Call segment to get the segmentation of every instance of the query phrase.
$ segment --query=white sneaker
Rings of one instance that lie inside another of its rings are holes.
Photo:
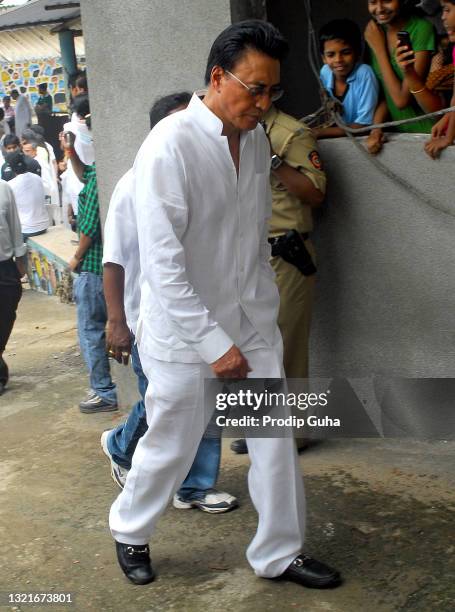
[[[186,509],[197,508],[205,512],[212,513],[222,513],[230,511],[238,506],[238,500],[230,494],[213,489],[208,491],[207,491],[203,497],[196,499],[185,500],[177,494],[174,495],[173,502],[174,509]]]
[[[102,433],[100,443],[101,441],[101,447],[104,453],[108,458],[110,462],[111,470],[111,476],[115,483],[123,490],[125,484],[128,473],[129,470],[125,469],[114,461],[108,449],[107,440],[109,435],[112,430],[107,430]]]

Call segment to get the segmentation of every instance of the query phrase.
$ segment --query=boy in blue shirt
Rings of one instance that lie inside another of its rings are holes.
[[[371,67],[360,62],[362,47],[362,37],[359,27],[352,20],[340,19],[331,21],[321,28],[319,37],[322,56],[325,65],[321,69],[320,76],[324,87],[330,96],[339,100],[343,105],[342,119],[349,127],[358,128],[372,124],[375,110],[378,103],[379,85]],[[317,138],[333,138],[347,135],[344,130],[335,125],[327,128],[315,128],[313,132]]]

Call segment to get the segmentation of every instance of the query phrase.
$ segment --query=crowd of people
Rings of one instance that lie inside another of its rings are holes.
[[[390,121],[399,122],[394,129],[398,132],[431,134],[431,138],[425,145],[425,151],[433,158],[437,158],[443,150],[453,143],[455,138],[454,114],[445,114],[439,121],[429,118],[420,118],[427,114],[455,105],[453,90],[455,60],[453,38],[454,5],[449,1],[436,4],[442,11],[441,27],[437,29],[425,16],[419,2],[412,0],[369,0],[368,7],[371,17],[365,30],[363,41],[359,26],[350,20],[342,19],[327,23],[320,31],[319,44],[324,63],[320,75],[322,85],[330,96],[342,104],[341,118],[349,128],[361,128]],[[372,128],[366,142],[370,154],[379,154],[385,141],[384,129]],[[345,135],[345,130],[337,124],[314,128],[316,138],[331,138]],[[428,12],[434,12],[435,6],[432,2],[426,3]]]
[[[8,380],[8,370],[3,355],[15,318],[16,311],[22,291],[21,279],[26,273],[26,242],[28,238],[44,234],[50,226],[68,218],[67,225],[76,230],[73,220],[77,204],[77,197],[83,186],[77,179],[64,158],[58,167],[54,148],[45,139],[45,129],[35,121],[28,97],[13,89],[10,95],[5,95],[2,100],[3,106],[0,110],[0,174],[4,201],[1,206],[0,265],[1,314],[0,321],[0,395]],[[36,118],[52,112],[52,97],[47,94],[47,83],[39,84],[40,97],[35,107]],[[79,73],[71,79],[71,94],[73,98],[87,90],[87,81],[84,73]],[[78,131],[78,120],[73,118],[69,125],[68,130]],[[11,99],[15,101],[15,107],[11,106]],[[75,196],[75,184],[79,188]],[[11,265],[15,257],[17,265]]]
[[[111,475],[122,490],[111,509],[109,521],[121,569],[134,584],[146,584],[155,578],[147,545],[160,516],[171,500],[177,509],[195,508],[214,514],[232,510],[239,504],[234,496],[216,489],[221,457],[220,429],[203,408],[204,379],[308,378],[308,343],[317,266],[312,236],[312,210],[322,205],[327,183],[316,140],[346,135],[343,126],[332,124],[311,128],[280,110],[275,103],[281,98],[280,66],[289,49],[280,31],[264,21],[245,21],[228,27],[215,40],[207,61],[204,93],[177,92],[156,100],[150,112],[150,132],[138,153],[133,167],[117,182],[102,234],[88,90],[74,96],[73,115],[60,138],[66,165],[62,178],[71,197],[70,219],[80,238],[69,266],[77,275],[74,286],[80,346],[90,377],[90,392],[78,406],[84,415],[118,410],[116,388],[111,376],[109,357],[127,365],[131,359],[141,397],[123,424],[102,434],[101,446],[110,463]],[[455,113],[447,113],[437,121],[422,116],[454,104],[452,71],[444,58],[455,42],[455,0],[441,0],[442,19],[449,41],[436,40],[434,26],[419,13],[416,2],[404,0],[369,0],[370,20],[365,31],[367,59],[359,26],[346,19],[328,22],[320,31],[320,49],[324,64],[319,77],[329,96],[340,102],[343,122],[354,129],[390,121],[413,120],[396,126],[397,131],[432,134],[424,149],[434,158],[455,140]],[[305,500],[297,453],[306,440],[254,437],[234,441],[233,450],[250,454],[249,491],[259,516],[258,528],[246,555],[257,576],[290,580],[314,589],[341,585],[340,572],[304,553]],[[0,274],[17,276],[24,250],[14,200],[21,220],[24,192],[30,200],[35,184],[46,190],[38,149],[47,150],[45,141],[28,128],[18,137],[5,135],[6,160],[2,169],[5,210],[11,219],[11,239],[0,243]],[[365,142],[369,152],[377,155],[385,142],[384,130],[374,127]],[[9,333],[4,333],[0,354],[4,349]],[[27,230],[43,231],[29,222]]]

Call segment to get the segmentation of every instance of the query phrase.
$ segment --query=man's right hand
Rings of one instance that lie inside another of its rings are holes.
[[[106,346],[108,354],[112,357],[119,363],[124,365],[128,365],[128,362],[131,351],[131,333],[126,322],[120,322],[108,321],[106,333]]]
[[[245,379],[251,370],[249,367],[248,362],[243,355],[237,346],[233,345],[225,354],[216,361],[210,364],[213,371],[218,378]]]
[[[69,131],[65,132],[61,131],[59,135],[60,146],[63,151],[70,151],[74,148],[75,140],[75,135],[71,132]]]

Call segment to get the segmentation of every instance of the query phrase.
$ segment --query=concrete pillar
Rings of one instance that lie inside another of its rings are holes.
[[[61,58],[63,67],[67,75],[70,76],[77,72],[77,64],[74,41],[74,32],[70,30],[63,30],[59,32],[59,40],[61,52]]]

